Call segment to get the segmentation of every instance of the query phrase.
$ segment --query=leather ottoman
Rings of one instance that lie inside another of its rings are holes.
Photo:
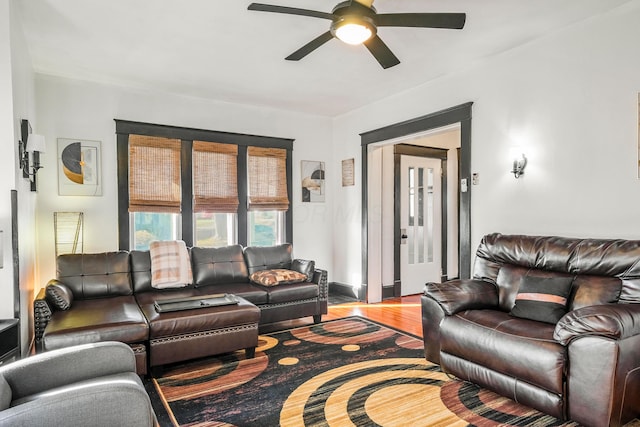
[[[153,303],[172,298],[164,293],[151,292],[138,295],[138,302],[149,323],[149,366],[154,367],[171,363],[245,349],[247,358],[253,358],[258,341],[258,323],[260,319],[260,309],[240,296],[237,304],[204,307],[178,311],[158,312]]]

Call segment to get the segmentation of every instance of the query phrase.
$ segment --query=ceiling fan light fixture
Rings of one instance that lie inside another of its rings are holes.
[[[332,32],[334,36],[345,43],[353,45],[358,45],[363,43],[370,39],[376,32],[374,25],[361,18],[359,19],[344,19],[337,22],[332,26]]]

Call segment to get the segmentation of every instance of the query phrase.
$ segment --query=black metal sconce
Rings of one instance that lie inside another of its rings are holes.
[[[40,153],[45,152],[46,146],[44,136],[32,133],[31,125],[29,124],[28,120],[23,119],[21,122],[21,139],[19,142],[19,164],[23,173],[23,177],[30,181],[30,187],[31,191],[37,191],[37,171],[42,167],[40,163]],[[33,162],[31,166],[30,159],[29,152],[32,153]]]
[[[513,163],[513,167],[511,171],[514,174],[515,178],[519,178],[520,176],[524,174],[524,170],[527,164],[527,159],[524,154],[522,154],[518,157],[514,158]]]

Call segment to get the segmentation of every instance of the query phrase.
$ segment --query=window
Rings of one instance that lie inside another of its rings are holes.
[[[148,212],[133,212],[131,215],[131,223],[132,236],[131,248],[138,250],[148,250],[150,242],[157,240],[175,240],[180,238],[179,215],[170,213]]]
[[[197,141],[194,141],[192,155],[194,209],[194,245],[205,247],[218,247],[234,244],[236,240],[236,219],[239,202],[238,197],[237,157],[238,149],[236,145]]]
[[[248,245],[267,246],[283,243],[285,231],[283,225],[283,213],[289,209],[288,188],[286,173],[286,162],[287,154],[286,150],[269,148],[248,147],[248,166],[249,196]]]
[[[292,240],[292,213],[289,201],[291,193],[291,163],[293,140],[289,139],[185,128],[119,120],[115,120],[118,152],[118,175],[119,249],[145,249],[152,240],[183,239],[188,246],[223,246],[236,243],[243,245],[270,245]]]
[[[180,166],[180,154],[181,144],[180,140],[136,135],[131,135],[129,142],[129,207],[131,226],[131,247],[135,249],[148,249],[150,242],[154,240],[172,240],[180,238],[178,223],[181,209]]]

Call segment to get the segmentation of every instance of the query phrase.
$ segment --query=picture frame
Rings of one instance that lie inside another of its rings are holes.
[[[325,202],[325,163],[321,161],[311,161],[301,160],[301,173],[302,202]]]
[[[342,160],[342,187],[349,186],[355,186],[355,159],[353,158]]]
[[[57,143],[58,185],[58,193],[62,196],[102,196],[101,159],[101,142],[97,141],[63,138],[58,138]]]

